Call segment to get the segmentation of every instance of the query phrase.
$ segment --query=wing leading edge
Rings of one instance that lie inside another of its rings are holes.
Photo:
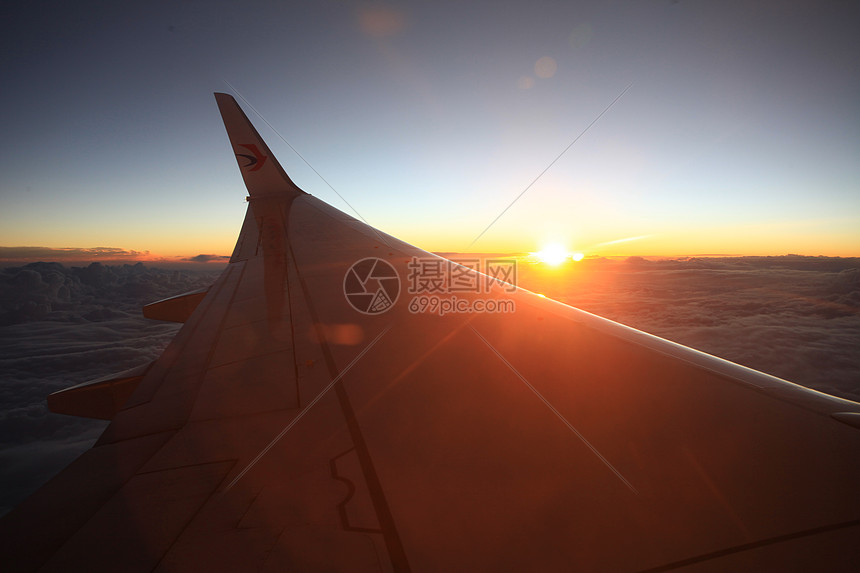
[[[435,313],[410,311],[406,284],[417,260],[444,267],[445,261],[380,232],[304,193],[291,181],[231,96],[215,95],[251,199],[229,268],[195,305],[173,342],[143,376],[96,445],[2,520],[2,553],[11,570],[166,570],[211,568],[221,570],[570,570],[599,571],[773,569],[853,570],[858,562],[860,457],[859,405],[805,389],[492,281],[483,294],[458,293],[470,305],[480,298],[513,305],[514,313]],[[371,282],[384,296],[376,307],[361,296]],[[391,268],[400,280],[400,291],[391,290]],[[460,276],[485,281],[485,276],[467,272]]]

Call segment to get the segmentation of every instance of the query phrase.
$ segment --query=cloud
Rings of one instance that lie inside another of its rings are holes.
[[[588,250],[597,248],[640,240],[652,237],[654,235],[649,234],[643,235],[635,236],[613,240],[596,244],[588,248]]]
[[[151,322],[143,318],[123,315],[119,318],[97,322],[54,322],[47,320],[0,327],[0,417],[0,481],[5,485],[0,494],[0,513],[11,508],[89,447],[106,426],[106,422],[49,413],[44,399],[50,393],[72,385],[96,379],[155,359],[175,335],[177,325]]]
[[[221,262],[225,262],[229,261],[231,257],[224,255],[204,254],[200,254],[193,257],[182,259],[188,262],[193,262],[206,263],[214,261]]]
[[[46,409],[45,397],[51,392],[128,369],[155,360],[177,332],[179,325],[148,320],[141,315],[141,306],[157,299],[210,285],[218,275],[218,271],[192,271],[149,268],[142,264],[106,265],[96,262],[83,267],[68,267],[54,261],[0,269],[0,439],[0,483],[5,484],[0,494],[0,515],[9,509],[89,447],[105,427],[106,422],[53,414]]]
[[[135,260],[149,256],[150,251],[137,251],[111,247],[77,248],[54,248],[33,246],[13,247],[0,246],[0,263],[21,263],[35,261],[59,261],[70,262],[89,261],[96,259],[107,261],[114,261],[131,259]]]
[[[106,265],[96,262],[80,267],[66,267],[59,262],[47,263],[32,263],[19,267],[0,268],[0,326],[43,320],[81,323],[111,319],[140,314],[140,309],[143,305],[165,297],[207,286],[215,280],[218,271],[167,270],[147,267],[143,263],[116,265]]]

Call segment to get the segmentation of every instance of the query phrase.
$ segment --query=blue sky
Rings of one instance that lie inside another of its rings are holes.
[[[309,2],[64,3],[36,2],[7,7],[2,22],[0,193],[0,246],[109,247],[168,257],[230,252],[244,213],[244,189],[211,94],[234,86],[371,224],[428,250],[461,251],[630,83],[632,87],[470,250],[531,251],[552,240],[588,254],[682,255],[703,253],[860,255],[860,47],[850,2],[722,2],[618,1],[614,2]],[[260,119],[247,111],[285,168],[302,188],[341,209],[349,209]]]

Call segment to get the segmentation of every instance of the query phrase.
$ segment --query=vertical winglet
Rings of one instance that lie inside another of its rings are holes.
[[[245,184],[252,199],[267,196],[277,195],[289,197],[304,193],[289,177],[280,165],[238,104],[232,96],[222,93],[214,93],[215,97]]]

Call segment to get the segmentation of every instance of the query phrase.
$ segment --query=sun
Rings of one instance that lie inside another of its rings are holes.
[[[550,243],[545,245],[541,251],[534,253],[535,257],[541,262],[545,263],[551,266],[558,266],[572,255],[559,243]]]
[[[568,260],[578,262],[584,260],[584,254],[580,252],[573,252],[567,251],[565,247],[559,243],[546,243],[541,251],[529,253],[534,259],[550,266],[558,266]]]

